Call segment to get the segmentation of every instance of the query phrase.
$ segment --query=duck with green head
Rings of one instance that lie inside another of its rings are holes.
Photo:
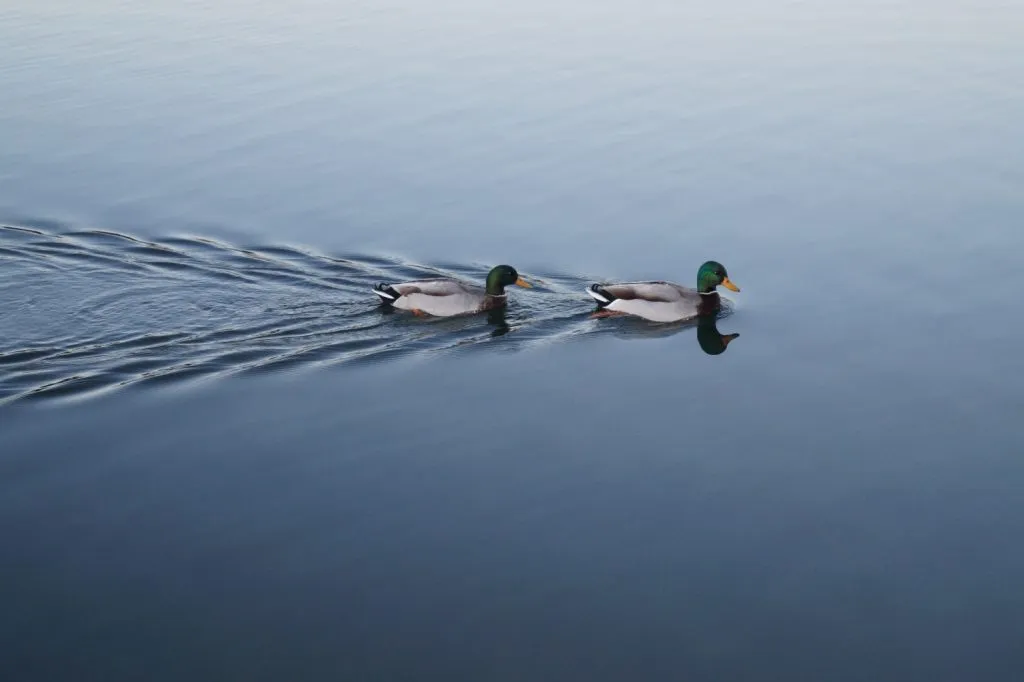
[[[417,315],[450,316],[467,314],[504,307],[507,301],[505,286],[516,285],[528,288],[532,287],[510,265],[500,265],[493,268],[487,276],[485,287],[480,287],[447,277],[420,280],[394,284],[380,283],[373,290],[383,304],[396,308],[410,311]]]
[[[715,261],[706,261],[699,269],[697,275],[697,289],[687,288],[674,283],[661,281],[620,283],[614,284],[592,284],[586,292],[598,302],[600,316],[619,314],[634,315],[654,322],[672,322],[690,319],[716,311],[722,304],[716,287],[721,286],[736,292],[741,291],[729,278],[725,267]]]

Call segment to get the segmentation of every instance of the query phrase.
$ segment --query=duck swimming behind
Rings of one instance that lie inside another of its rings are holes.
[[[408,310],[417,315],[450,316],[469,314],[504,307],[507,302],[505,287],[512,285],[530,288],[530,284],[520,277],[516,270],[508,265],[498,265],[488,273],[485,287],[479,287],[451,278],[434,278],[394,284],[380,283],[373,290],[383,303],[398,309]]]
[[[699,268],[697,276],[698,288],[692,289],[669,282],[659,281],[610,284],[593,284],[585,291],[596,300],[600,309],[597,316],[608,316],[616,314],[634,315],[654,322],[671,322],[694,318],[712,313],[720,308],[721,302],[716,289],[720,285],[736,292],[741,291],[729,278],[725,267],[715,261],[707,261]]]

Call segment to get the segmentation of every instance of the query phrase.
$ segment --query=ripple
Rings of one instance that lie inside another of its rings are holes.
[[[401,357],[489,348],[513,351],[599,333],[627,338],[663,336],[694,328],[695,324],[655,325],[636,320],[594,320],[583,287],[595,278],[556,272],[522,273],[536,285],[530,292],[515,292],[508,309],[461,318],[416,318],[379,307],[369,288],[378,282],[448,275],[482,282],[490,266],[485,264],[445,263],[423,264],[379,254],[325,254],[297,245],[236,245],[198,235],[178,235],[156,240],[100,229],[70,229],[58,224],[32,220],[26,225],[0,225],[0,308],[6,312],[0,326],[0,404],[84,398],[127,387],[155,386],[241,374],[259,374],[350,363],[382,362]]]
[[[0,230],[7,234],[3,235],[5,239],[29,238],[39,236],[47,237],[47,233],[41,230],[23,226],[4,225],[0,225]]]

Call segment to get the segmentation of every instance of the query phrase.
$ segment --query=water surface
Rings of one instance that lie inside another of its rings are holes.
[[[1012,680],[1021,665],[1024,486],[1024,363],[1020,356],[1024,187],[1024,12],[1018,3],[874,0],[845,8],[808,3],[619,2],[301,2],[290,6],[88,0],[0,8],[0,87],[0,481],[1,678],[17,680],[344,679]],[[594,320],[583,287],[591,280],[666,278],[692,285],[699,263],[719,259],[742,288],[713,332],[741,334],[724,353],[708,354],[709,327]],[[536,282],[500,315],[426,321],[381,311],[369,290],[377,281],[448,273],[475,281],[504,261]]]

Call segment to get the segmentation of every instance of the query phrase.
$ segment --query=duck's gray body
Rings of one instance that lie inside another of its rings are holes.
[[[697,290],[669,282],[661,281],[651,281],[610,284],[594,284],[586,289],[587,293],[596,300],[602,309],[633,315],[655,322],[672,322],[695,318],[704,313],[709,306],[719,303],[717,294],[700,294]]]
[[[382,300],[395,308],[420,312],[435,316],[452,316],[472,313],[504,306],[506,302],[506,295],[496,296],[488,295],[484,288],[472,285],[449,278],[434,278],[389,285],[380,285],[373,290]]]

